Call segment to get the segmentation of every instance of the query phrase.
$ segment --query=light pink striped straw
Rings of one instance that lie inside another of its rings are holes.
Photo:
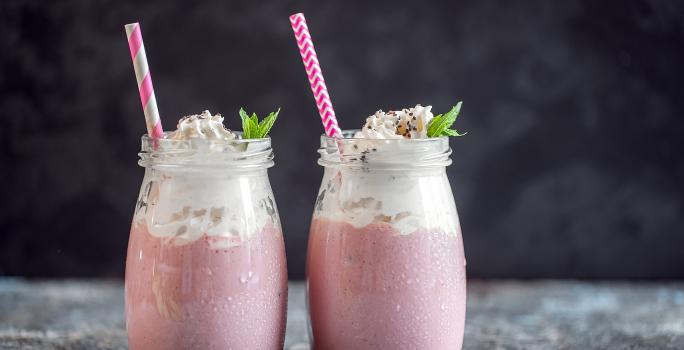
[[[323,125],[326,133],[330,137],[340,137],[342,136],[328,92],[321,70],[320,66],[306,22],[304,15],[300,12],[289,17],[295,36],[303,62]]]
[[[127,36],[130,52],[134,68],[140,96],[145,117],[148,134],[154,138],[163,138],[163,131],[152,83],[151,75],[149,69],[139,23],[135,22],[124,26]]]

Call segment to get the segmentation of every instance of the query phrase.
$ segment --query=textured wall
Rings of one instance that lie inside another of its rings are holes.
[[[141,21],[162,118],[168,129],[179,116],[207,109],[226,114],[229,126],[238,128],[236,112],[240,105],[264,114],[278,106],[284,109],[272,135],[278,159],[270,174],[285,231],[291,276],[302,277],[310,214],[322,171],[315,163],[319,123],[287,18],[291,12],[305,11],[342,127],[356,127],[375,109],[427,104],[442,112],[461,99],[465,101],[459,127],[470,132],[467,137],[452,141],[454,164],[448,169],[461,215],[470,276],[483,277],[684,278],[684,137],[684,65],[684,5],[677,1],[613,2],[581,1],[461,1],[444,4],[353,4],[342,1],[297,3],[242,1],[208,1],[187,6],[171,0],[145,4],[123,0],[67,1],[4,1],[0,6],[0,187],[5,199],[0,216],[0,274],[39,276],[122,276],[130,218],[143,172],[136,164],[139,137],[145,130],[123,28],[125,22]]]

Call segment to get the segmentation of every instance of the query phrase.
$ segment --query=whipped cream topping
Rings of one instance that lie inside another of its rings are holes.
[[[241,244],[253,235],[263,230],[267,224],[281,229],[269,181],[265,170],[272,162],[270,141],[238,140],[238,136],[223,125],[223,117],[219,114],[212,115],[208,110],[200,114],[187,116],[180,119],[176,130],[167,134],[167,140],[183,142],[159,142],[159,145],[141,152],[146,156],[141,163],[180,164],[180,166],[163,167],[147,166],[136,209],[133,225],[146,225],[148,232],[153,236],[175,245],[185,245],[206,237],[211,247],[217,249]],[[257,169],[249,172],[236,172],[231,170],[240,167]],[[213,165],[219,166],[196,171],[198,166]],[[158,153],[154,158],[149,154]]]
[[[460,232],[460,224],[450,185],[446,173],[442,171],[432,172],[409,173],[399,176],[395,173],[385,173],[342,171],[326,167],[316,203],[314,217],[349,223],[358,229],[374,223],[388,223],[402,235],[407,235],[422,229],[454,235]]]
[[[152,236],[165,239],[169,243],[179,246],[192,243],[207,235],[211,248],[220,249],[238,245],[246,241],[253,235],[261,232],[266,225],[270,224],[279,229],[280,223],[268,178],[265,173],[257,176],[230,174],[201,176],[176,174],[152,171],[147,171],[140,192],[134,219],[134,225],[146,225],[148,231]]]
[[[207,109],[200,114],[185,116],[179,120],[176,131],[172,132],[169,138],[177,140],[201,139],[219,141],[232,140],[237,138],[237,135],[223,125],[224,118],[219,114],[212,115]]]
[[[382,139],[400,139],[404,138],[411,139],[421,139],[428,138],[427,133],[427,126],[429,122],[433,117],[431,110],[432,106],[423,106],[419,104],[412,108],[405,108],[397,111],[391,110],[387,112],[379,110],[367,118],[366,122],[361,130],[355,134],[355,138]]]

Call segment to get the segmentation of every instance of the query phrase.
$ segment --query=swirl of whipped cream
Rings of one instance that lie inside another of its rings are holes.
[[[192,115],[186,116],[180,119],[177,126],[177,130],[172,133],[169,138],[176,140],[201,139],[219,141],[236,139],[237,136],[223,125],[224,118],[219,114],[212,115],[207,109],[198,115]]]
[[[355,138],[382,139],[400,139],[404,138],[413,139],[421,139],[428,138],[427,133],[427,126],[429,122],[433,117],[431,110],[432,106],[423,106],[419,104],[412,108],[407,108],[397,111],[391,110],[387,112],[379,110],[367,118],[366,122],[361,130],[355,134]]]

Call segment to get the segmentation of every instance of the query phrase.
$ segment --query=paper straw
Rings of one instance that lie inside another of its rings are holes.
[[[139,23],[135,22],[130,24],[125,25],[125,29],[138,87],[146,122],[148,133],[153,138],[163,138],[163,131],[152,83]]]
[[[320,66],[306,22],[304,15],[300,12],[289,17],[295,36],[303,62],[317,106],[326,134],[330,137],[340,137],[342,136],[328,92],[321,70]]]

